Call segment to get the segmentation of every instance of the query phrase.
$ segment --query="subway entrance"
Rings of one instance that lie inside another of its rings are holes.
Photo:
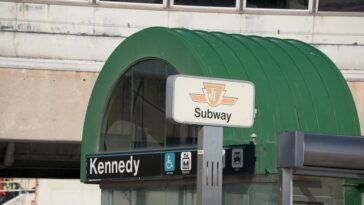
[[[226,127],[222,129],[223,141],[223,150],[217,152],[223,162],[221,204],[279,204],[281,182],[279,168],[277,162],[277,145],[279,133],[286,131],[297,131],[324,134],[348,136],[360,136],[360,131],[356,111],[351,94],[337,67],[325,56],[313,47],[298,41],[227,34],[182,29],[150,28],[134,34],[118,46],[104,66],[95,85],[86,114],[82,144],[81,167],[81,180],[85,183],[95,183],[100,185],[102,196],[102,205],[123,204],[176,204],[180,205],[199,204],[196,178],[199,135],[201,127],[197,125],[172,122],[166,118],[166,101],[167,77],[179,74],[202,77],[249,81],[254,83],[256,91],[254,111],[254,125],[249,128]],[[292,175],[292,204],[361,205],[362,180],[347,180],[348,177],[307,175]],[[201,90],[190,94],[203,95],[204,88],[201,84]],[[232,118],[225,114],[224,123],[231,122]],[[209,116],[200,109],[197,115]],[[233,97],[226,93],[225,97]]]

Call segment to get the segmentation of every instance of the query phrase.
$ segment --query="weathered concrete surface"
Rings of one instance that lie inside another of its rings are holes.
[[[27,139],[81,141],[84,117],[90,95],[98,73],[87,72],[59,71],[36,70],[12,69],[0,68],[0,138],[23,139]]]
[[[349,82],[348,84],[353,95],[357,110],[359,117],[361,129],[361,135],[364,136],[364,82]]]
[[[364,61],[361,56],[364,51],[364,17],[344,14],[338,16],[306,14],[258,14],[214,12],[180,11],[169,9],[152,10],[147,7],[143,9],[116,7],[105,7],[93,4],[86,6],[78,5],[68,2],[63,5],[52,4],[49,0],[42,3],[20,2],[0,2],[0,56],[7,57],[39,58],[52,59],[99,61],[105,61],[117,45],[127,37],[142,29],[153,26],[176,27],[244,34],[296,39],[315,45],[332,59],[341,69],[354,70],[364,70]]]

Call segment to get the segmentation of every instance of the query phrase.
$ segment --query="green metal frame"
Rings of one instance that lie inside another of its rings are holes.
[[[231,35],[222,33],[153,27],[138,32],[129,37],[117,47],[106,62],[95,84],[89,103],[86,114],[83,133],[81,159],[81,181],[85,181],[85,155],[97,152],[98,140],[104,112],[106,106],[114,86],[124,71],[137,62],[150,58],[157,58],[165,61],[174,66],[180,74],[215,77],[252,81],[256,87],[256,106],[257,112],[254,126],[250,129],[230,128],[224,128],[224,145],[250,143],[252,134],[256,134],[256,174],[277,173],[276,166],[276,139],[278,132],[300,130],[298,131],[343,135],[360,135],[360,130],[358,118],[354,102],[349,89],[339,70],[329,58],[317,49],[305,43],[294,40],[284,40],[273,38],[264,38],[256,36]]]

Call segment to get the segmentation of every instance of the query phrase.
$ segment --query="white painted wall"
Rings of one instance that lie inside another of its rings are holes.
[[[77,180],[71,180],[49,179],[39,179],[38,205],[100,205],[101,201],[101,191],[98,185],[94,185],[84,184]]]

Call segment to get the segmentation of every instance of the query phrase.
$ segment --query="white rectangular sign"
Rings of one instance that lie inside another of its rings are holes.
[[[253,83],[246,81],[242,81],[221,79],[179,75],[168,76],[167,83],[166,112],[166,118],[176,122],[186,124],[205,125],[233,127],[252,127],[254,120],[255,89]]]

